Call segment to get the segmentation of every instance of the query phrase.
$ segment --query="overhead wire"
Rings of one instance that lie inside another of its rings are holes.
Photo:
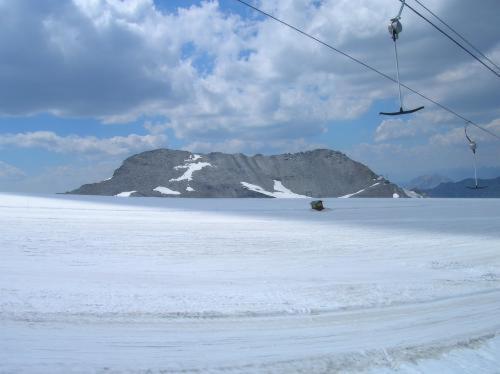
[[[415,13],[417,15],[428,23],[446,37],[467,53],[498,77],[500,77],[500,73],[499,73],[493,69],[480,59],[473,53],[459,42],[430,20],[422,14],[417,10],[407,3],[405,1],[405,6]],[[403,0],[399,0],[399,1],[403,3]]]
[[[493,61],[489,58],[476,47],[461,34],[431,10],[421,2],[418,0],[413,0],[443,24],[450,30],[467,44],[476,52],[486,60],[497,69],[500,71],[500,66],[499,66]]]
[[[298,28],[262,10],[243,0],[234,0],[273,20],[303,35],[336,52],[379,75],[397,84],[397,80],[390,76],[373,67],[359,59],[354,57],[347,53]],[[410,87],[402,83],[400,85],[411,92],[432,103],[467,123],[500,140],[500,136],[468,119],[460,114],[440,103],[432,99]]]

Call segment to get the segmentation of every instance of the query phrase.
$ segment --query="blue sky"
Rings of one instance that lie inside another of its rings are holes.
[[[463,123],[439,109],[408,93],[403,93],[407,106],[426,105],[424,112],[402,118],[381,118],[379,110],[397,110],[397,87],[360,67],[272,21],[265,19],[233,0],[208,1],[182,0],[73,0],[63,4],[56,0],[20,1],[0,3],[0,96],[0,190],[31,192],[60,192],[109,177],[123,159],[135,153],[161,147],[206,152],[216,151],[272,154],[319,148],[330,148],[342,151],[395,181],[405,181],[422,174],[440,173],[455,178],[467,177],[471,172],[471,160],[463,135]],[[412,14],[405,10],[402,21],[405,27],[400,40],[401,75],[403,81],[493,131],[500,133],[500,80]],[[376,3],[366,0],[283,1],[264,0],[253,3],[373,65],[391,76],[395,76],[392,45],[386,29],[387,20],[398,11],[398,0],[384,0]],[[500,61],[500,37],[496,29],[500,5],[496,0],[483,1],[479,9],[475,4],[440,0],[428,5],[463,33],[495,61]],[[483,176],[500,175],[500,143],[478,131],[471,130],[479,145],[478,156]]]

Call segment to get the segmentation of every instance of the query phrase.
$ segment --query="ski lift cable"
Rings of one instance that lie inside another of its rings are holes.
[[[397,80],[364,62],[339,49],[300,29],[258,8],[243,0],[234,0],[273,20],[299,33],[336,52],[381,76],[397,84]],[[431,98],[402,83],[400,85],[413,93],[430,102],[451,114],[485,132],[499,140],[500,140],[500,136],[468,119],[460,114]]]
[[[441,33],[462,49],[479,62],[485,67],[498,77],[500,78],[500,74],[485,63],[480,59],[477,56],[451,36],[438,26],[410,5],[409,6],[406,2],[406,7],[407,7],[417,15],[423,19]],[[403,2],[403,0],[398,1]]]
[[[451,26],[436,14],[421,2],[418,0],[413,0],[443,24],[468,45],[481,56],[497,69],[500,71],[500,66],[499,66],[493,61],[489,58],[470,42],[467,39]]]

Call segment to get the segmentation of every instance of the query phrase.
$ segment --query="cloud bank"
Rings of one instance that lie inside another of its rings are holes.
[[[0,1],[0,48],[2,59],[0,70],[0,115],[21,117],[47,113],[66,118],[96,118],[105,123],[127,123],[144,119],[160,120],[163,125],[148,125],[150,134],[103,138],[84,136],[63,136],[46,131],[0,134],[0,146],[39,147],[56,152],[95,153],[114,156],[166,145],[167,129],[189,149],[258,152],[292,151],[322,146],[321,138],[340,121],[360,119],[378,102],[391,107],[397,94],[395,85],[296,33],[246,10],[229,11],[216,1],[207,1],[175,10],[161,10],[153,0],[76,0]],[[405,83],[482,124],[494,124],[500,119],[499,80],[406,9],[403,14],[404,31],[400,40],[401,77]],[[257,6],[352,54],[395,77],[392,45],[386,30],[387,20],[396,14],[399,5],[392,0],[369,1],[363,0],[255,0]],[[406,120],[382,120],[373,135],[374,143],[343,150],[361,160],[372,160],[373,149],[397,149],[402,141],[415,141],[409,152],[433,153],[434,147],[458,147],[463,124],[413,95],[404,94],[408,106],[426,104],[426,112]],[[451,0],[435,0],[431,8],[460,30],[493,60],[500,61],[500,43],[495,22],[474,20],[492,20],[492,14],[500,13],[500,3],[495,0],[457,3]],[[383,169],[402,170],[408,167],[387,160],[379,162]],[[489,159],[495,159],[495,149],[486,147]]]
[[[142,136],[134,134],[123,137],[118,136],[109,138],[99,138],[92,136],[83,137],[75,135],[65,136],[60,136],[53,132],[47,131],[39,131],[35,132],[31,132],[12,134],[0,134],[0,148],[12,146],[23,148],[41,148],[46,150],[60,153],[79,154],[96,154],[117,156],[118,155],[124,155],[135,152],[162,147],[166,144],[167,138],[164,134],[151,134]]]

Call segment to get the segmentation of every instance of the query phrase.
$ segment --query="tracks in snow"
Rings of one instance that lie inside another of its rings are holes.
[[[418,354],[414,359],[430,356],[477,338],[493,335],[500,332],[500,289],[448,298],[430,302],[311,315],[239,318],[193,319],[171,319],[137,322],[113,322],[96,320],[84,323],[44,322],[34,324],[20,321],[4,321],[3,334],[0,349],[4,356],[0,369],[24,368],[23,357],[30,357],[32,361],[48,364],[53,368],[82,367],[83,371],[99,370],[104,367],[121,370],[132,367],[155,370],[166,369],[171,371],[192,370],[222,370],[245,371],[254,368],[284,369],[288,372],[298,370],[305,364],[309,368],[329,362],[344,365],[343,370],[356,369],[364,360],[368,366],[387,355],[395,359]],[[8,352],[13,350],[17,351],[15,355]]]

